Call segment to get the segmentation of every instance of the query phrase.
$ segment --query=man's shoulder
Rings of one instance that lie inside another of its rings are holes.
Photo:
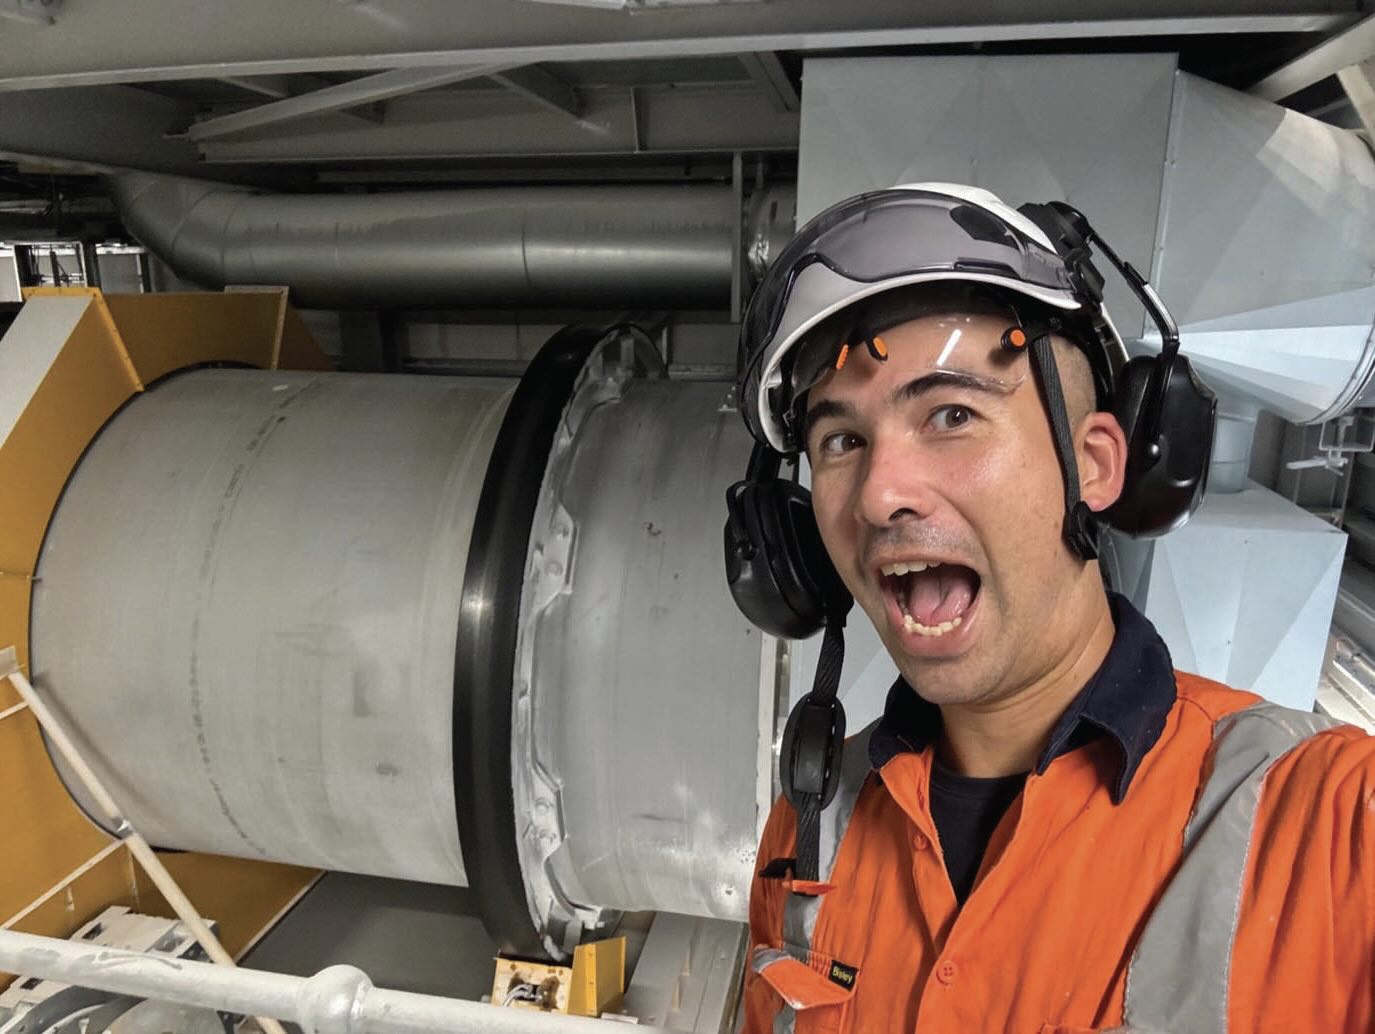
[[[1175,670],[1175,677],[1177,692],[1176,708],[1187,713],[1188,719],[1205,721],[1214,725],[1225,717],[1260,702],[1262,698],[1253,692],[1237,689],[1196,674]]]
[[[1352,725],[1327,723],[1308,712],[1293,711],[1270,704],[1265,706],[1271,717],[1282,721],[1285,714],[1293,714],[1302,730],[1294,735],[1295,742],[1276,758],[1266,777],[1266,797],[1277,806],[1321,799],[1354,803],[1375,794],[1375,738]],[[1223,719],[1266,701],[1254,692],[1239,690],[1191,673],[1177,672],[1178,708],[1217,730]]]

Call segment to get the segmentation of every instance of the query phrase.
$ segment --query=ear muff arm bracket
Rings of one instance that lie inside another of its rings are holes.
[[[1158,356],[1137,356],[1118,371],[1112,407],[1127,437],[1127,464],[1122,494],[1104,517],[1116,529],[1132,536],[1160,534],[1180,525],[1200,505],[1206,485],[1216,411],[1216,396],[1194,374],[1187,357],[1181,354],[1179,328],[1150,283],[1099,236],[1082,213],[1064,202],[1022,205],[1019,210],[1044,231],[1065,262],[1077,294],[1085,291],[1081,300],[1097,306],[1101,299],[1093,297],[1092,287],[1102,282],[1088,258],[1091,244],[1120,273],[1159,330],[1162,350]]]
[[[1064,202],[1052,202],[1047,206],[1061,216],[1078,241],[1081,246],[1090,246],[1104,257],[1127,281],[1160,331],[1162,338],[1162,353],[1172,357],[1180,348],[1178,326],[1153,287],[1132,264],[1122,259],[1115,251],[1097,232],[1081,212]]]

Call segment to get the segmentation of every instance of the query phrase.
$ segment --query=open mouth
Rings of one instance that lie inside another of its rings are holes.
[[[962,626],[979,593],[981,578],[973,569],[959,564],[921,561],[886,563],[880,569],[881,589],[896,606],[904,631],[931,638],[945,636]]]

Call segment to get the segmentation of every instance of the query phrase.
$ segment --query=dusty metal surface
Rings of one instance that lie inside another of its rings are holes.
[[[130,404],[94,443],[70,484],[45,541],[33,611],[34,682],[60,712],[72,717],[76,738],[135,823],[155,844],[446,883],[465,883],[454,815],[450,718],[458,603],[476,495],[509,393],[509,381],[199,370],[171,380]]]
[[[531,543],[523,603],[522,664],[514,727],[517,813],[529,816],[519,845],[534,914],[594,919],[586,905],[625,909],[650,907],[702,916],[743,919],[757,838],[756,778],[760,635],[735,609],[719,564],[723,491],[745,468],[750,443],[734,409],[725,406],[729,385],[626,378],[613,368],[590,373],[569,409],[565,436],[556,442]]]

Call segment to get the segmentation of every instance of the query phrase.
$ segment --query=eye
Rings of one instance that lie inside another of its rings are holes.
[[[842,431],[824,435],[818,442],[815,451],[820,455],[828,457],[835,457],[844,455],[863,445],[863,438],[851,432]]]
[[[957,404],[941,406],[934,410],[929,418],[931,425],[938,431],[953,431],[969,424],[974,418],[974,412],[966,406]]]

